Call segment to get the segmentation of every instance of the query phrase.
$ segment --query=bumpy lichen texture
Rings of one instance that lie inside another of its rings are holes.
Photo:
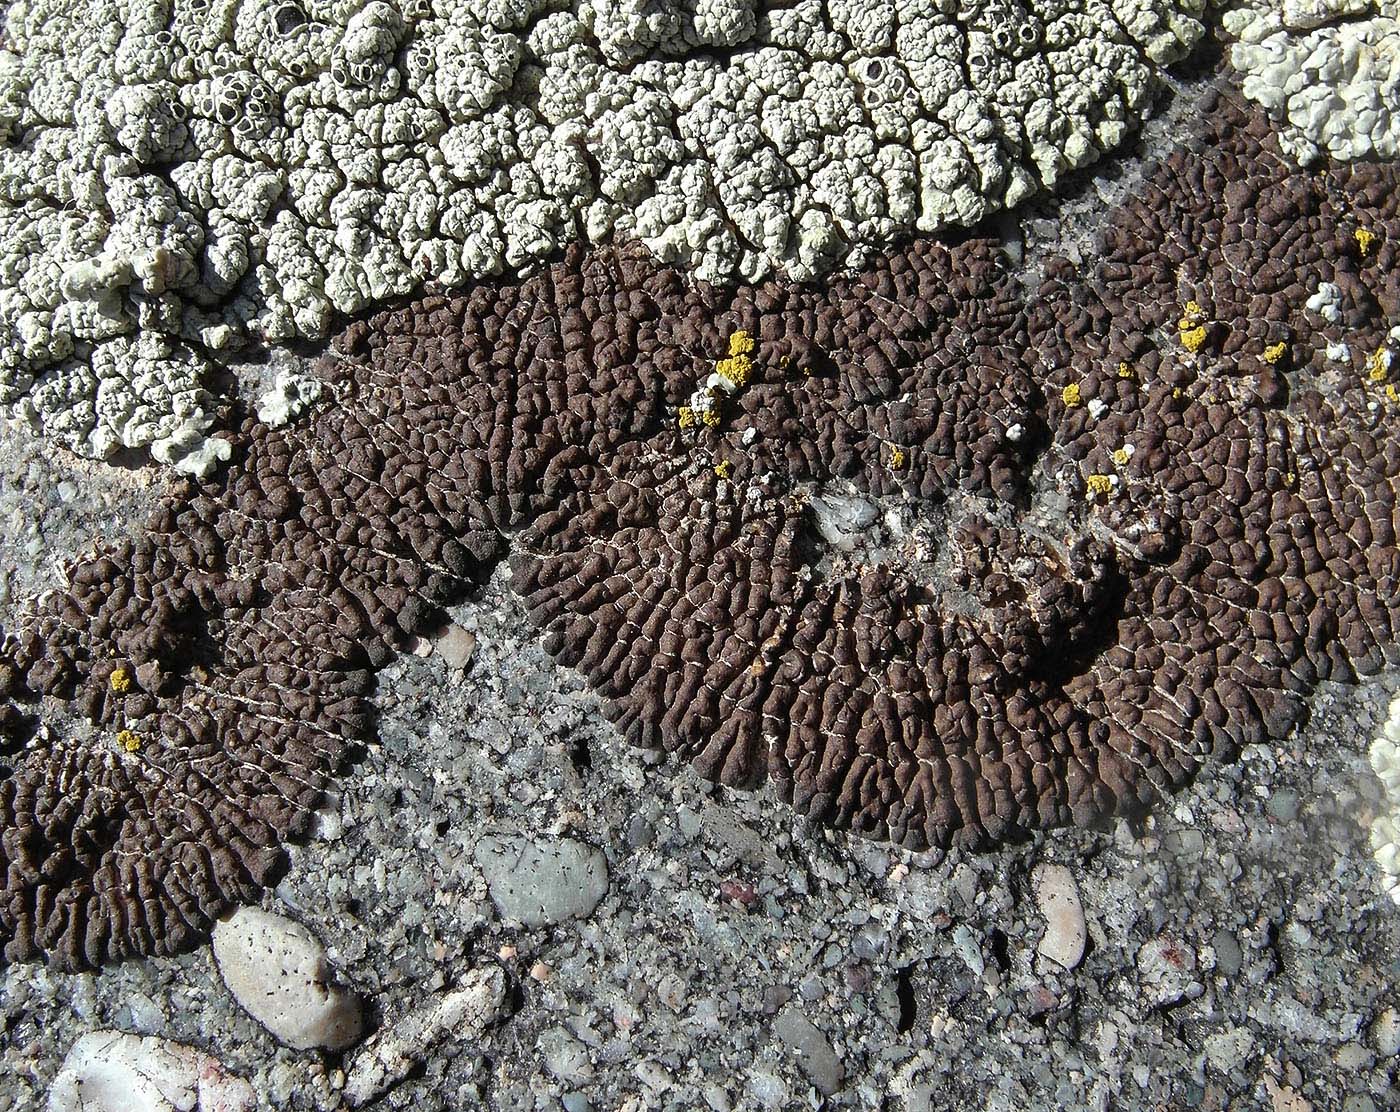
[[[1287,153],[1307,166],[1324,153],[1338,159],[1400,157],[1400,3],[1395,0],[1230,0],[1221,21],[1232,42],[1228,58],[1241,78],[1243,91],[1286,124],[1279,141]]]
[[[776,280],[729,290],[688,281],[638,248],[575,249],[536,277],[418,301],[352,325],[324,369],[339,404],[314,410],[306,430],[245,422],[227,478],[177,493],[141,543],[78,565],[70,591],[47,597],[4,643],[3,930],[9,957],[46,953],[71,965],[180,946],[220,908],[263,884],[350,740],[365,735],[370,673],[510,549],[512,580],[555,655],[587,676],[628,739],[685,754],[703,775],[734,785],[770,780],[780,796],[820,821],[912,845],[977,843],[1138,806],[1190,776],[1209,753],[1286,731],[1316,681],[1374,670],[1396,653],[1394,498],[1400,461],[1388,328],[1399,318],[1397,170],[1376,165],[1301,173],[1276,150],[1264,121],[1225,101],[1209,105],[1199,153],[1173,155],[1115,217],[1092,269],[1051,260],[1043,287],[1023,310],[994,243],[918,241],[819,291]],[[65,705],[94,724],[87,734],[54,716]],[[1359,221],[1377,236],[1364,255],[1353,232]]]
[[[90,456],[151,444],[157,457],[204,475],[219,458],[197,448],[214,421],[207,386],[209,353],[237,343],[247,330],[270,341],[323,336],[335,319],[434,280],[446,286],[535,264],[568,242],[637,239],[705,279],[756,279],[779,267],[801,279],[862,258],[898,232],[973,223],[1114,148],[1149,108],[1159,67],[1184,55],[1201,35],[1200,0],[977,0],[957,6],[932,0],[811,0],[767,8],[751,0],[617,4],[601,0],[332,0],[17,0],[8,11],[9,46],[0,55],[0,402],[16,405],[61,441]]]

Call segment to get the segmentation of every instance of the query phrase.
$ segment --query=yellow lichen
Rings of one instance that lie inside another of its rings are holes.
[[[1381,346],[1369,355],[1366,362],[1367,374],[1371,382],[1378,384],[1386,381],[1388,377],[1390,358],[1385,347]]]
[[[897,445],[891,443],[887,445],[889,449],[889,457],[888,466],[890,470],[900,470],[905,467],[907,460],[907,455],[904,449]]]
[[[1131,379],[1134,375],[1134,369],[1125,361],[1120,361],[1117,370],[1117,374],[1120,379]]]
[[[692,406],[681,406],[678,410],[678,427],[684,429],[692,427],[696,422],[696,413]]]
[[[1360,254],[1363,258],[1368,256],[1378,237],[1369,229],[1362,227],[1358,227],[1353,234]]]
[[[722,460],[714,466],[714,472],[720,479],[727,480],[731,477],[733,468],[730,460]]]
[[[1204,345],[1207,338],[1204,309],[1196,300],[1187,301],[1177,325],[1181,341],[1184,347],[1193,354],[1199,352]]]
[[[1126,447],[1121,447],[1112,452],[1112,458],[1115,464],[1120,467],[1126,467],[1131,459],[1131,454]]]
[[[1180,338],[1183,345],[1188,351],[1194,354],[1199,352],[1204,345],[1207,337],[1207,330],[1203,324],[1199,324],[1192,327],[1180,329]]]
[[[115,739],[116,743],[127,753],[135,753],[141,749],[141,739],[136,733],[129,729],[123,729],[116,734]]]
[[[1061,395],[1063,403],[1068,407],[1072,408],[1081,404],[1082,399],[1080,386],[1076,383],[1072,383],[1065,386],[1062,390]]]
[[[706,426],[712,428],[716,426],[720,423],[720,415],[717,408],[712,407],[706,409],[701,412],[701,419]]]
[[[738,353],[716,363],[716,373],[737,389],[745,386],[750,378],[753,367],[752,359],[746,354]]]
[[[1287,351],[1287,344],[1281,341],[1265,347],[1263,351],[1263,357],[1266,362],[1272,365],[1278,363],[1283,358]]]
[[[1178,387],[1172,390],[1172,399],[1178,399],[1182,397],[1182,390]]]
[[[1095,473],[1086,477],[1086,488],[1089,496],[1104,496],[1111,492],[1113,484],[1110,475]]]
[[[1388,384],[1385,389],[1385,394],[1388,400],[1393,403],[1400,402],[1400,392],[1394,384]]]
[[[109,685],[112,691],[117,694],[124,694],[130,691],[132,686],[132,678],[130,672],[124,667],[118,667],[112,671],[109,677]]]
[[[728,353],[731,357],[751,354],[755,347],[755,342],[751,334],[746,330],[741,329],[734,332],[729,339]]]

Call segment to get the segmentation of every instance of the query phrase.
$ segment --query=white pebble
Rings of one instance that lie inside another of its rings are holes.
[[[214,954],[226,985],[240,1005],[279,1040],[296,1049],[320,1047],[339,1051],[355,1042],[362,1030],[361,1005],[356,993],[335,986],[323,946],[306,928],[284,917],[251,907],[243,907],[215,926],[212,937]]]
[[[72,1045],[49,1092],[48,1112],[254,1112],[257,1097],[246,1080],[227,1073],[216,1059],[192,1047],[167,1040],[114,1031],[100,1031],[83,1035]]]
[[[449,1034],[459,1043],[479,1036],[498,1018],[505,995],[505,977],[501,968],[495,966],[467,974],[461,987],[409,1013],[366,1043],[349,1067],[344,1093],[345,1100],[350,1107],[356,1108],[378,1097],[405,1078],[417,1063],[424,1060],[435,1045]]]
[[[1074,969],[1083,958],[1087,938],[1085,918],[1075,878],[1070,870],[1062,865],[1042,864],[1034,871],[1034,883],[1037,902],[1046,923],[1046,930],[1037,948],[1039,954],[1068,970]]]

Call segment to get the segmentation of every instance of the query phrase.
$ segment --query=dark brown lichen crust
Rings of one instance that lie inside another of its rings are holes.
[[[1396,397],[1384,352],[1396,305],[1396,171],[1386,166],[1299,172],[1280,160],[1259,121],[1228,100],[1211,107],[1203,146],[1173,156],[1110,224],[1102,256],[1085,274],[1058,260],[1024,312],[993,242],[914,243],[817,292],[777,282],[729,291],[689,282],[636,249],[576,250],[537,277],[419,301],[350,326],[323,368],[335,399],[290,432],[247,421],[225,478],[175,493],[142,540],[79,563],[68,590],[45,597],[0,650],[0,936],[10,959],[43,954],[73,967],[185,946],[227,904],[255,898],[351,743],[368,734],[371,673],[509,550],[513,581],[556,657],[586,674],[629,739],[685,754],[703,775],[731,785],[770,779],[784,798],[821,821],[914,846],[986,840],[1110,813],[1183,781],[1212,749],[1283,732],[1317,679],[1373,669],[1394,653]]]
[[[1302,173],[1280,154],[1264,118],[1225,97],[1207,105],[1197,153],[1177,151],[1109,222],[1101,258],[1086,281],[1065,263],[1052,266],[1028,312],[1055,438],[1043,466],[1117,477],[1114,493],[1091,504],[1090,532],[1110,539],[1129,583],[1112,639],[1063,692],[1092,726],[1095,745],[1112,749],[1160,788],[1179,785],[1211,751],[1280,736],[1296,721],[1304,698],[1320,679],[1352,680],[1396,660],[1400,618],[1395,520],[1400,464],[1400,362],[1391,370],[1392,352],[1400,351],[1400,263],[1400,173],[1394,165],[1355,164]],[[1063,391],[1078,388],[1080,405],[1066,406]],[[1095,399],[1107,406],[1096,420],[1089,411]]]

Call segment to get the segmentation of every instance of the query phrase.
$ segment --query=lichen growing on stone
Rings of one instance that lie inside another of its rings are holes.
[[[686,756],[703,775],[732,786],[769,781],[778,795],[819,821],[912,846],[981,842],[1139,807],[1190,777],[1207,756],[1287,731],[1317,681],[1373,671],[1397,654],[1394,516],[1400,437],[1374,386],[1324,353],[1343,338],[1371,351],[1400,314],[1400,286],[1387,256],[1400,231],[1395,168],[1364,165],[1301,173],[1279,155],[1263,119],[1224,99],[1209,106],[1199,145],[1172,155],[1112,219],[1093,265],[1048,260],[1042,285],[1024,306],[993,241],[916,241],[816,290],[777,279],[730,289],[694,282],[636,248],[574,249],[535,276],[417,300],[350,325],[322,369],[338,404],[314,408],[304,429],[243,422],[227,476],[175,492],[142,539],[78,564],[68,590],[42,598],[0,648],[6,731],[0,762],[1,935],[9,958],[46,954],[73,966],[181,946],[275,875],[281,843],[297,835],[349,744],[371,730],[366,697],[373,672],[503,556],[549,651],[587,676],[626,738]],[[740,333],[753,338],[752,373],[714,425],[676,418]],[[1218,328],[1199,354],[1184,353],[1176,332],[1185,290]],[[74,710],[105,732],[122,723],[143,739],[139,751],[121,754],[72,722]],[[1380,232],[1378,259],[1363,266],[1344,232],[1358,217]],[[1336,288],[1334,321],[1307,305],[1324,284]],[[1282,337],[1291,358],[1271,366],[1258,353]],[[132,690],[112,690],[113,661],[132,668]],[[1109,491],[1085,499],[1085,476],[1104,476]]]
[[[773,8],[748,0],[646,4],[386,0],[16,0],[5,12],[9,46],[0,50],[0,406],[17,406],[48,435],[90,457],[135,447],[202,476],[220,464],[223,450],[200,448],[216,419],[208,389],[212,362],[247,336],[272,342],[324,336],[337,319],[435,282],[447,287],[536,266],[570,242],[644,241],[659,257],[709,279],[756,280],[778,269],[802,279],[863,259],[899,234],[975,223],[1116,148],[1150,109],[1162,70],[1200,40],[1203,0],[977,0],[953,9],[927,0],[808,0]]]

